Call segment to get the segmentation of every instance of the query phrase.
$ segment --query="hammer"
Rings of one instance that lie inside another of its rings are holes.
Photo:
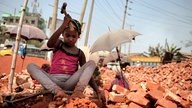
[[[64,2],[61,9],[61,14],[67,15],[66,8],[67,4],[68,3]]]

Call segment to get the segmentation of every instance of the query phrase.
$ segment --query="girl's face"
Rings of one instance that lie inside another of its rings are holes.
[[[72,47],[73,45],[74,47],[79,37],[77,30],[73,28],[66,28],[68,29],[64,30],[63,34],[62,34],[64,38],[64,42],[68,45]]]

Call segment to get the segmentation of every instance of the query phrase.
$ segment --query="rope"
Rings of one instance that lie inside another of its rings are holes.
[[[21,53],[22,65],[21,69],[23,69],[23,66],[26,55],[27,51],[27,41],[24,49],[23,49]]]

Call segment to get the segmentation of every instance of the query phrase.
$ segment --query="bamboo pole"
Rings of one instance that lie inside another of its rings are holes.
[[[15,46],[13,55],[12,59],[12,63],[10,71],[9,78],[8,88],[10,92],[12,92],[12,88],[14,76],[14,74],[16,63],[17,56],[19,47],[19,45],[21,37],[20,34],[21,36],[21,31],[23,23],[23,21],[27,5],[28,1],[29,0],[25,0],[24,3],[22,11],[20,18],[19,25],[17,32],[17,34],[15,44],[17,46]]]
[[[92,0],[91,8],[89,16],[88,25],[85,38],[84,46],[88,46],[87,43],[88,45],[89,32],[91,24],[92,16],[94,5],[94,1],[96,0]]]
[[[54,5],[52,17],[51,27],[50,32],[50,36],[52,36],[52,34],[53,34],[55,30],[57,25],[56,26],[57,22],[57,16],[58,6],[59,0],[54,0]]]

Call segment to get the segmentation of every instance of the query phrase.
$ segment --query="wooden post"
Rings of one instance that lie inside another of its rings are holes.
[[[25,0],[24,3],[22,11],[20,18],[19,25],[17,32],[16,40],[15,45],[16,45],[14,51],[12,59],[12,63],[10,72],[9,79],[8,88],[10,92],[12,92],[12,88],[14,76],[14,74],[16,63],[17,56],[19,47],[20,40],[21,36],[19,35],[21,35],[21,31],[23,23],[23,21],[27,5],[28,1],[29,0]]]

